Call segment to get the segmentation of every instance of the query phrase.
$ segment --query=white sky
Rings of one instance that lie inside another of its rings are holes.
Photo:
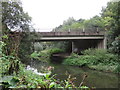
[[[72,17],[77,20],[81,18],[86,19],[88,19],[96,15],[100,15],[98,14],[100,13],[103,6],[106,6],[107,2],[111,0],[22,0],[23,8],[25,12],[29,12],[27,13],[32,17],[32,21],[35,25],[34,27],[38,29],[39,27],[39,31],[49,31],[63,23],[63,21],[69,19],[67,18]]]

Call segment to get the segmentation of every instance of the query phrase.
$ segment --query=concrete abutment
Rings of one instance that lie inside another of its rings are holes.
[[[96,39],[90,40],[75,40],[71,42],[72,46],[71,45],[72,51],[72,53],[81,53],[81,51],[91,48],[102,49],[106,49],[106,45],[107,41],[106,36],[104,39],[94,40]]]

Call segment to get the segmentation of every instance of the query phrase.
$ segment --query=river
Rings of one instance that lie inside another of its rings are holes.
[[[67,78],[69,74],[73,77],[76,77],[75,81],[74,79],[74,83],[76,86],[80,86],[79,85],[82,80],[84,75],[87,75],[86,79],[85,79],[83,84],[89,87],[104,88],[118,88],[118,75],[116,74],[103,72],[94,70],[91,70],[87,68],[82,68],[74,66],[68,66],[55,63],[56,64],[52,64],[44,63],[39,61],[33,60],[35,61],[32,61],[30,66],[37,69],[39,73],[40,71],[41,73],[41,69],[49,66],[53,66],[54,67],[54,71],[53,69],[52,74],[57,74],[56,77],[58,79],[63,80],[67,79]]]

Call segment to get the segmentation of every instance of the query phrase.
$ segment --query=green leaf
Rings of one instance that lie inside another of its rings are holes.
[[[54,87],[56,83],[55,82],[51,82],[49,86],[49,88],[50,88]]]

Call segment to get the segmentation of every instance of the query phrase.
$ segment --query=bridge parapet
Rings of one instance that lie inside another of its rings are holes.
[[[45,37],[47,36],[47,37],[60,36],[77,36],[82,35],[80,36],[84,35],[82,36],[93,35],[91,36],[95,35],[98,36],[103,35],[101,36],[105,35],[105,32],[82,32],[78,31],[80,32],[76,31],[73,31],[69,32],[37,32],[38,35]]]

